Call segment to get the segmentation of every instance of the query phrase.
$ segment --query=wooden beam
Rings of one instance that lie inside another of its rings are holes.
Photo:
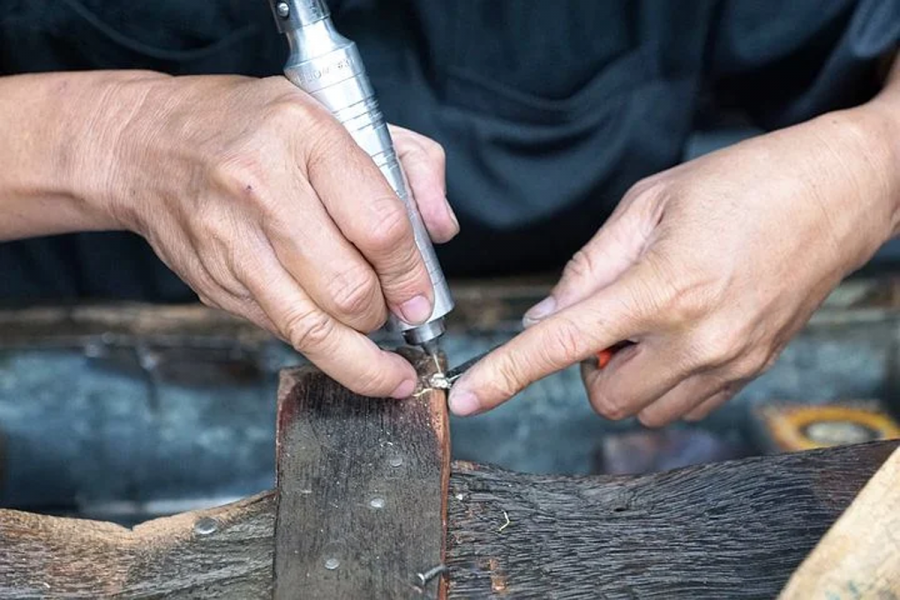
[[[708,599],[776,597],[795,569],[899,443],[891,441],[717,463],[639,477],[553,477],[524,475],[461,462],[452,463],[449,495],[448,598],[546,597],[554,593],[572,598],[619,597]],[[229,598],[252,600],[271,598],[275,501],[271,493],[223,507],[154,520],[130,530],[109,524],[0,510],[0,597],[5,598]]]
[[[6,600],[44,598],[75,599],[164,597],[168,598],[241,599],[251,600],[271,598],[272,540],[275,513],[273,494],[267,493],[223,507],[156,519],[129,529],[111,523],[54,517],[0,509],[0,597]]]
[[[897,449],[866,485],[856,499],[793,575],[781,596],[782,600],[802,600],[813,598],[873,600],[900,598],[900,449]]]
[[[310,598],[347,599],[444,597],[443,571],[434,568],[443,565],[450,455],[446,395],[441,391],[424,391],[404,400],[366,398],[350,392],[313,367],[283,372],[279,391],[277,445],[277,516],[275,530],[275,600]],[[423,381],[437,369],[433,361],[420,353],[413,360]]]
[[[551,590],[571,590],[573,597],[672,598],[775,598],[791,574],[898,442],[894,441],[717,463],[639,477],[605,477],[573,478],[518,475],[474,465],[457,465],[451,483],[449,556],[451,597],[539,597]]]

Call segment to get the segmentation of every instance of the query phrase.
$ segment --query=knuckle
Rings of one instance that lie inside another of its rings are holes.
[[[740,330],[730,327],[706,327],[696,332],[693,337],[691,353],[696,367],[721,367],[737,359],[745,351],[746,345],[745,338]]]
[[[625,405],[612,397],[608,394],[595,389],[589,394],[589,398],[591,405],[595,412],[606,419],[616,421],[624,419],[631,416]]]
[[[265,122],[278,131],[284,131],[283,127],[290,127],[289,131],[293,130],[302,123],[304,133],[314,133],[316,125],[328,121],[326,117],[326,111],[320,109],[318,105],[310,100],[308,95],[292,85],[281,85],[268,105],[264,118]]]
[[[369,248],[380,253],[389,253],[405,242],[412,239],[412,227],[404,206],[397,197],[384,197],[375,200],[372,204],[375,211],[375,216],[371,221],[366,236],[366,241]]]
[[[206,206],[198,209],[194,216],[193,225],[195,229],[194,234],[196,238],[195,243],[218,259],[226,260],[232,257],[234,233],[235,229],[233,221],[225,211],[213,206]]]
[[[567,263],[564,269],[563,276],[566,279],[579,280],[589,279],[594,272],[594,262],[592,257],[589,252],[582,248],[575,253]]]
[[[346,315],[357,315],[369,312],[378,305],[381,292],[377,277],[370,269],[361,267],[348,270],[332,279],[331,284],[330,295],[338,311]]]
[[[254,203],[260,203],[264,196],[262,192],[266,179],[266,168],[261,159],[253,153],[246,152],[230,157],[213,166],[211,176],[214,187],[229,197],[236,198]]]
[[[734,374],[740,379],[746,379],[751,378],[768,370],[775,362],[776,356],[765,349],[761,347],[755,347],[746,351],[740,359],[736,363],[734,370]]]
[[[691,326],[708,313],[709,307],[709,298],[702,284],[697,284],[686,282],[663,287],[664,292],[660,300],[664,312],[670,324],[677,327]]]
[[[553,364],[549,366],[564,367],[573,364],[581,360],[582,341],[587,334],[569,319],[562,317],[557,317],[555,326],[548,331],[549,341],[543,347],[547,349],[553,349],[554,356],[558,355],[561,359],[563,364]]]
[[[510,358],[504,357],[498,363],[495,370],[496,376],[493,382],[494,390],[505,398],[513,397],[527,382],[523,380],[521,371],[514,360]]]
[[[656,175],[639,180],[633,184],[624,195],[624,199],[629,199],[644,196],[660,196],[669,188],[665,178]]]
[[[382,368],[378,365],[373,364],[372,367],[366,370],[367,372],[356,379],[360,388],[356,390],[360,394],[372,397],[377,397],[389,394],[398,384],[392,381],[392,374],[389,370]]]
[[[290,315],[286,318],[283,327],[283,332],[287,340],[298,350],[302,351],[327,346],[331,339],[334,325],[332,321],[324,314],[317,310],[309,310]]]
[[[327,114],[321,115],[313,113],[307,117],[307,121],[304,125],[304,141],[302,148],[306,157],[306,165],[309,172],[322,171],[336,168],[337,164],[345,165],[348,160],[352,160],[361,150],[352,140],[346,130],[335,121]]]

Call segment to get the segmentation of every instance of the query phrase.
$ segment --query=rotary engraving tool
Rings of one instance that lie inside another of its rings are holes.
[[[358,145],[368,153],[406,207],[417,245],[431,278],[434,295],[434,309],[428,321],[418,326],[407,323],[392,314],[387,327],[392,331],[401,333],[407,343],[420,346],[434,358],[438,353],[438,340],[445,330],[444,318],[452,310],[454,305],[449,288],[435,253],[429,236],[416,206],[394,148],[393,143],[355,43],[340,35],[334,28],[325,0],[269,0],[278,28],[288,38],[290,53],[283,72],[291,82],[323,104],[349,132]]]

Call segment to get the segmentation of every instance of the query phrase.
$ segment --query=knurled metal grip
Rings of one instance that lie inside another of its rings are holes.
[[[405,206],[414,231],[415,241],[431,278],[434,290],[434,309],[428,323],[418,326],[409,325],[395,315],[391,315],[389,329],[402,333],[409,343],[421,344],[431,341],[444,332],[443,318],[454,306],[449,288],[427,232],[409,189],[408,183],[397,156],[387,127],[355,43],[340,35],[334,28],[327,7],[322,0],[269,0],[280,31],[288,37],[291,52],[284,69],[285,76],[298,87],[314,97],[329,110],[373,160]]]

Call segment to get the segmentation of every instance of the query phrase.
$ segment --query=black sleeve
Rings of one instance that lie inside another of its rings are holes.
[[[804,121],[828,111],[858,105],[869,99],[880,88],[879,68],[884,58],[895,52],[900,38],[900,0],[797,0],[781,3],[728,0],[722,4],[712,44],[709,81],[716,103],[722,107],[742,110],[757,125],[765,129],[773,129]]]

